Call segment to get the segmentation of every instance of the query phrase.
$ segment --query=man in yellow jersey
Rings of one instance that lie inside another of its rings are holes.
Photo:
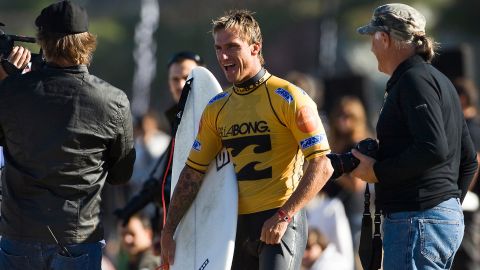
[[[162,232],[162,261],[166,264],[174,264],[175,243],[172,235],[197,194],[208,166],[222,147],[226,147],[233,159],[239,187],[239,212],[235,252],[232,269],[259,269],[264,270],[299,269],[306,242],[307,231],[305,214],[302,207],[316,195],[333,173],[333,169],[326,155],[330,150],[323,126],[318,115],[316,105],[303,90],[284,80],[271,75],[263,68],[264,62],[262,55],[262,38],[259,26],[251,12],[244,10],[234,10],[213,21],[213,34],[217,59],[232,87],[214,97],[207,106],[203,114],[198,135],[194,143],[173,195],[166,224]],[[302,166],[305,159],[309,161],[307,170],[303,176]]]

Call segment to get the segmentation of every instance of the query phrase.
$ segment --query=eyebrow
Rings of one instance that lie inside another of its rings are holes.
[[[240,44],[238,43],[232,42],[228,42],[230,43],[224,44],[224,46],[228,46],[232,47],[233,46],[240,47]],[[221,47],[222,46],[218,44],[214,44],[214,47],[217,48],[217,47]]]

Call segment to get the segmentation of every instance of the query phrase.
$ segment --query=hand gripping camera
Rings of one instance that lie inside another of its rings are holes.
[[[341,153],[342,154],[332,153],[326,155],[330,159],[333,169],[334,167],[334,172],[330,179],[333,180],[341,176],[342,174],[351,172],[357,167],[360,162],[351,152]],[[377,141],[370,138],[368,138],[361,141],[355,145],[355,149],[368,156],[375,158],[379,147]]]
[[[14,46],[14,42],[19,41],[17,42],[36,43],[36,39],[34,37],[30,37],[15,35],[11,35],[7,34],[2,30],[0,28],[0,55],[2,60],[2,64],[5,70],[9,74],[20,73],[21,71],[7,61],[3,61],[5,59],[9,56]],[[32,69],[37,69],[43,66],[43,59],[41,53],[36,54],[32,52],[31,59],[32,65]],[[5,26],[4,24],[0,22],[0,26]]]

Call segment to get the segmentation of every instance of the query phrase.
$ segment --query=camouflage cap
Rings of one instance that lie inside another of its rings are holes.
[[[425,29],[426,21],[424,16],[418,11],[412,7],[404,4],[394,3],[380,6],[375,9],[372,19],[369,24],[358,28],[357,32],[361,34],[372,34],[378,31],[386,32],[388,33],[397,39],[402,40],[411,40],[415,36],[421,36],[425,35]]]

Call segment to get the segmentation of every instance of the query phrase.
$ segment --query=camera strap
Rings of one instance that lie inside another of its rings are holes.
[[[374,222],[374,226],[372,227],[372,218],[370,210],[370,195],[369,186],[367,182],[364,197],[364,211],[362,219],[362,223],[360,240],[359,251],[359,255],[362,265],[365,270],[377,270],[381,268],[382,258],[382,243],[380,225],[381,227],[381,213],[375,205]],[[372,230],[373,228],[373,236],[372,234]]]

